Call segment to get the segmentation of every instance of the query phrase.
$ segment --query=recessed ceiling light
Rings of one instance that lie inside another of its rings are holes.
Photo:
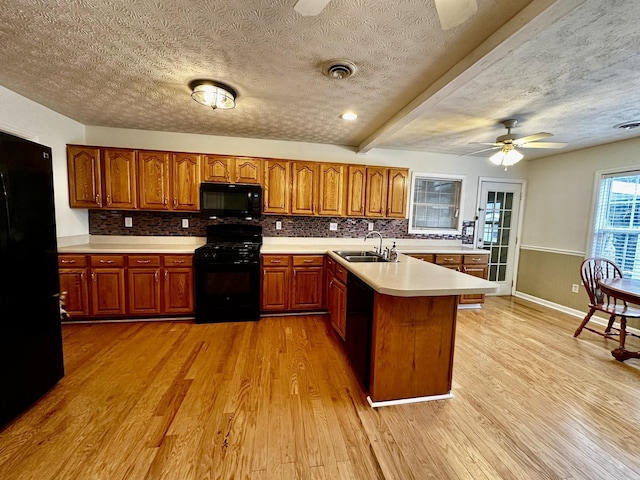
[[[351,121],[357,119],[357,114],[352,112],[346,112],[341,115],[341,117],[343,120],[347,120]]]

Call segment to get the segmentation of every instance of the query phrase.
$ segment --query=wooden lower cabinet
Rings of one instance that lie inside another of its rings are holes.
[[[326,265],[327,279],[327,306],[332,326],[341,338],[345,341],[346,325],[346,282],[347,272],[344,268],[329,257],[327,257]]]
[[[267,254],[261,256],[261,310],[266,312],[277,311],[310,311],[322,309],[324,305],[323,287],[324,283],[323,255],[277,255]]]
[[[62,293],[66,292],[65,307],[71,320],[78,318],[119,318],[184,314],[194,314],[194,295],[192,261],[192,255],[87,255],[63,254],[59,257],[59,273]]]
[[[409,256],[416,258],[464,273],[475,276],[480,278],[487,279],[488,273],[488,254],[428,254],[408,253]],[[484,294],[469,294],[459,296],[459,304],[475,304],[484,303]]]
[[[91,286],[90,291],[91,305],[90,316],[121,316],[126,314],[124,255],[90,255],[91,279]]]
[[[70,317],[84,317],[88,316],[90,312],[89,297],[89,270],[87,266],[87,259],[85,255],[62,255],[58,258],[60,286],[60,291],[63,296],[64,307]]]

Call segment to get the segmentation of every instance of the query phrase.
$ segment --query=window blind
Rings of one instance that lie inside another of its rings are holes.
[[[624,276],[640,279],[640,249],[638,249],[638,236],[640,232],[640,171],[634,171],[603,175],[600,182],[595,216],[592,249],[592,256],[604,257],[614,261],[623,271]]]

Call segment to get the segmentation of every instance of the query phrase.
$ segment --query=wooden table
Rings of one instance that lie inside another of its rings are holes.
[[[640,280],[629,278],[608,278],[598,282],[601,288],[602,292],[613,297],[626,302],[640,305]],[[626,318],[621,318],[620,341],[620,346],[611,352],[616,360],[623,361],[629,358],[640,358],[640,352],[629,351],[625,349],[626,326]]]

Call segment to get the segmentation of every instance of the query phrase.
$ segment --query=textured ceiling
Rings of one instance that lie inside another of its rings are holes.
[[[627,0],[478,0],[478,12],[460,26],[443,32],[432,0],[332,0],[318,17],[302,17],[292,9],[297,0],[176,0],[169,2],[157,0],[13,0],[0,2],[0,85],[87,125],[311,142],[353,146],[364,153],[373,148],[392,148],[463,155],[479,149],[469,142],[487,142],[506,132],[498,122],[507,118],[520,119],[514,133],[525,135],[541,131],[555,133],[552,141],[569,142],[568,150],[638,136],[639,132],[612,129],[613,124],[640,119],[640,29],[635,24],[640,15],[640,2]],[[235,110],[214,111],[192,101],[187,84],[195,78],[210,78],[229,84],[239,93]],[[339,81],[322,76],[321,64],[333,58],[349,59],[358,66],[356,75]],[[344,122],[338,116],[349,109],[360,116],[355,122]],[[537,149],[524,152],[530,158],[556,152]]]

